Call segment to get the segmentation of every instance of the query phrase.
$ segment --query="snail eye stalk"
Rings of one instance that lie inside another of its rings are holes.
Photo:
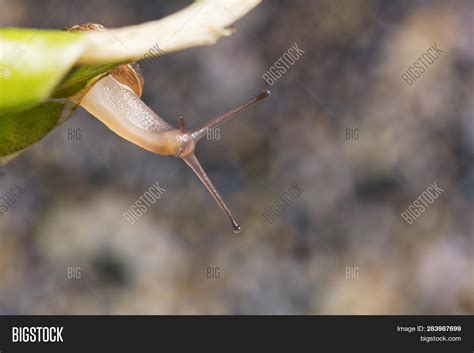
[[[240,233],[241,227],[232,215],[222,198],[214,186],[199,162],[194,153],[182,158],[186,162],[202,182],[219,206],[229,219],[233,227],[235,233]],[[256,102],[270,95],[270,91],[265,91],[237,107],[227,112],[212,119],[199,128],[191,132],[191,136],[194,140],[196,142],[206,135],[208,130],[212,129],[228,120],[228,119],[247,108]],[[180,128],[182,132],[186,131],[184,123],[184,120],[181,115],[179,119],[180,124]]]
[[[233,227],[235,233],[240,233],[241,228],[233,216],[220,195],[209,178],[194,154],[194,153],[183,159],[194,172],[205,186],[209,192],[215,200],[219,206],[229,219]]]
[[[210,120],[201,127],[197,129],[192,131],[191,134],[193,138],[196,142],[206,135],[207,131],[214,128],[228,120],[233,116],[249,107],[250,106],[255,103],[262,99],[270,96],[270,91],[266,90],[255,97],[245,102],[239,106],[229,111]]]

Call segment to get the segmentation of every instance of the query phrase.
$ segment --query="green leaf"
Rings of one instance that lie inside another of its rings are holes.
[[[55,125],[69,117],[75,108],[75,104],[66,98],[72,97],[93,81],[108,72],[121,63],[112,63],[74,66],[83,49],[83,34],[60,31],[4,28],[0,31],[0,161],[7,160],[9,155],[22,150],[44,137]],[[47,100],[51,98],[64,98],[59,100],[55,99]]]
[[[73,66],[83,51],[84,42],[82,33],[72,33],[61,31],[5,28],[0,30],[0,114],[4,112],[24,110],[32,107],[48,98],[56,87]]]
[[[102,74],[108,72],[117,66],[122,63],[111,63],[113,64],[91,65],[82,65],[74,68],[57,88],[52,96],[55,98],[59,98],[70,97],[76,94],[88,84]]]
[[[69,116],[75,108],[74,104],[66,99],[55,101],[47,101],[25,111],[4,113],[0,117],[0,156],[5,156],[21,150],[37,141],[53,128],[63,116]]]

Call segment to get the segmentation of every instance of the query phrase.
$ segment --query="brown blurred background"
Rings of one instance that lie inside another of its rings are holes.
[[[23,196],[0,219],[0,314],[458,314],[474,312],[473,239],[474,179],[473,64],[474,54],[473,31],[474,14],[472,1],[266,1],[236,24],[236,33],[211,47],[194,48],[161,57],[145,69],[144,101],[175,126],[181,113],[192,127],[269,87],[272,95],[221,128],[219,140],[199,143],[197,156],[244,228],[237,237],[216,204],[189,168],[178,159],[154,155],[118,137],[81,108],[69,120],[6,166],[0,185],[0,195],[19,180],[31,181]],[[11,26],[58,29],[72,24],[95,22],[110,27],[119,27],[157,19],[185,7],[189,1],[37,1],[2,0],[0,26]],[[156,180],[167,192],[132,226],[121,216]],[[407,224],[400,215],[434,181],[445,191],[412,225]],[[295,42],[306,53],[270,88],[261,77]],[[445,52],[411,87],[401,78],[402,74],[434,43]],[[305,191],[272,225],[261,215],[294,183]],[[68,278],[69,268],[78,269],[81,278]],[[78,131],[81,138],[69,139],[68,131]]]

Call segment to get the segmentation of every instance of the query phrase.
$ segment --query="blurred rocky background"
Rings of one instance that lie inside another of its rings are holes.
[[[200,143],[196,153],[244,229],[237,237],[220,210],[190,169],[178,159],[154,155],[118,137],[83,109],[78,109],[72,118],[7,165],[0,173],[0,196],[21,181],[27,190],[0,218],[0,314],[458,314],[474,312],[473,240],[474,214],[473,30],[474,14],[472,1],[266,1],[235,25],[236,33],[211,47],[200,47],[164,56],[144,69],[145,82],[143,100],[175,126],[181,113],[192,128],[267,88],[273,94],[220,129],[220,139]],[[94,22],[110,27],[119,27],[157,19],[187,6],[186,1],[50,1],[2,0],[0,25],[56,29],[77,23]],[[433,181],[445,191],[411,226],[400,216]],[[122,215],[156,181],[167,192],[132,225]],[[295,43],[305,52],[271,88],[261,76]],[[434,42],[444,53],[410,86],[401,76]],[[262,215],[294,184],[305,191],[280,216],[269,221]]]

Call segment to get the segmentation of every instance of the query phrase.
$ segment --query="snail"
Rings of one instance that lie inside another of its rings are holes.
[[[210,120],[202,126],[194,130],[187,130],[183,116],[178,116],[179,128],[175,128],[159,116],[140,99],[144,79],[140,73],[138,65],[134,63],[121,65],[105,76],[97,80],[83,97],[79,104],[118,135],[127,140],[147,150],[160,155],[174,156],[183,160],[193,170],[231,222],[235,233],[237,233],[242,229],[233,216],[196,157],[194,151],[197,142],[206,135],[208,130],[218,126],[256,102],[270,95],[270,91],[265,91],[235,108]],[[100,30],[104,28],[100,25],[92,24],[72,26],[68,30]]]

